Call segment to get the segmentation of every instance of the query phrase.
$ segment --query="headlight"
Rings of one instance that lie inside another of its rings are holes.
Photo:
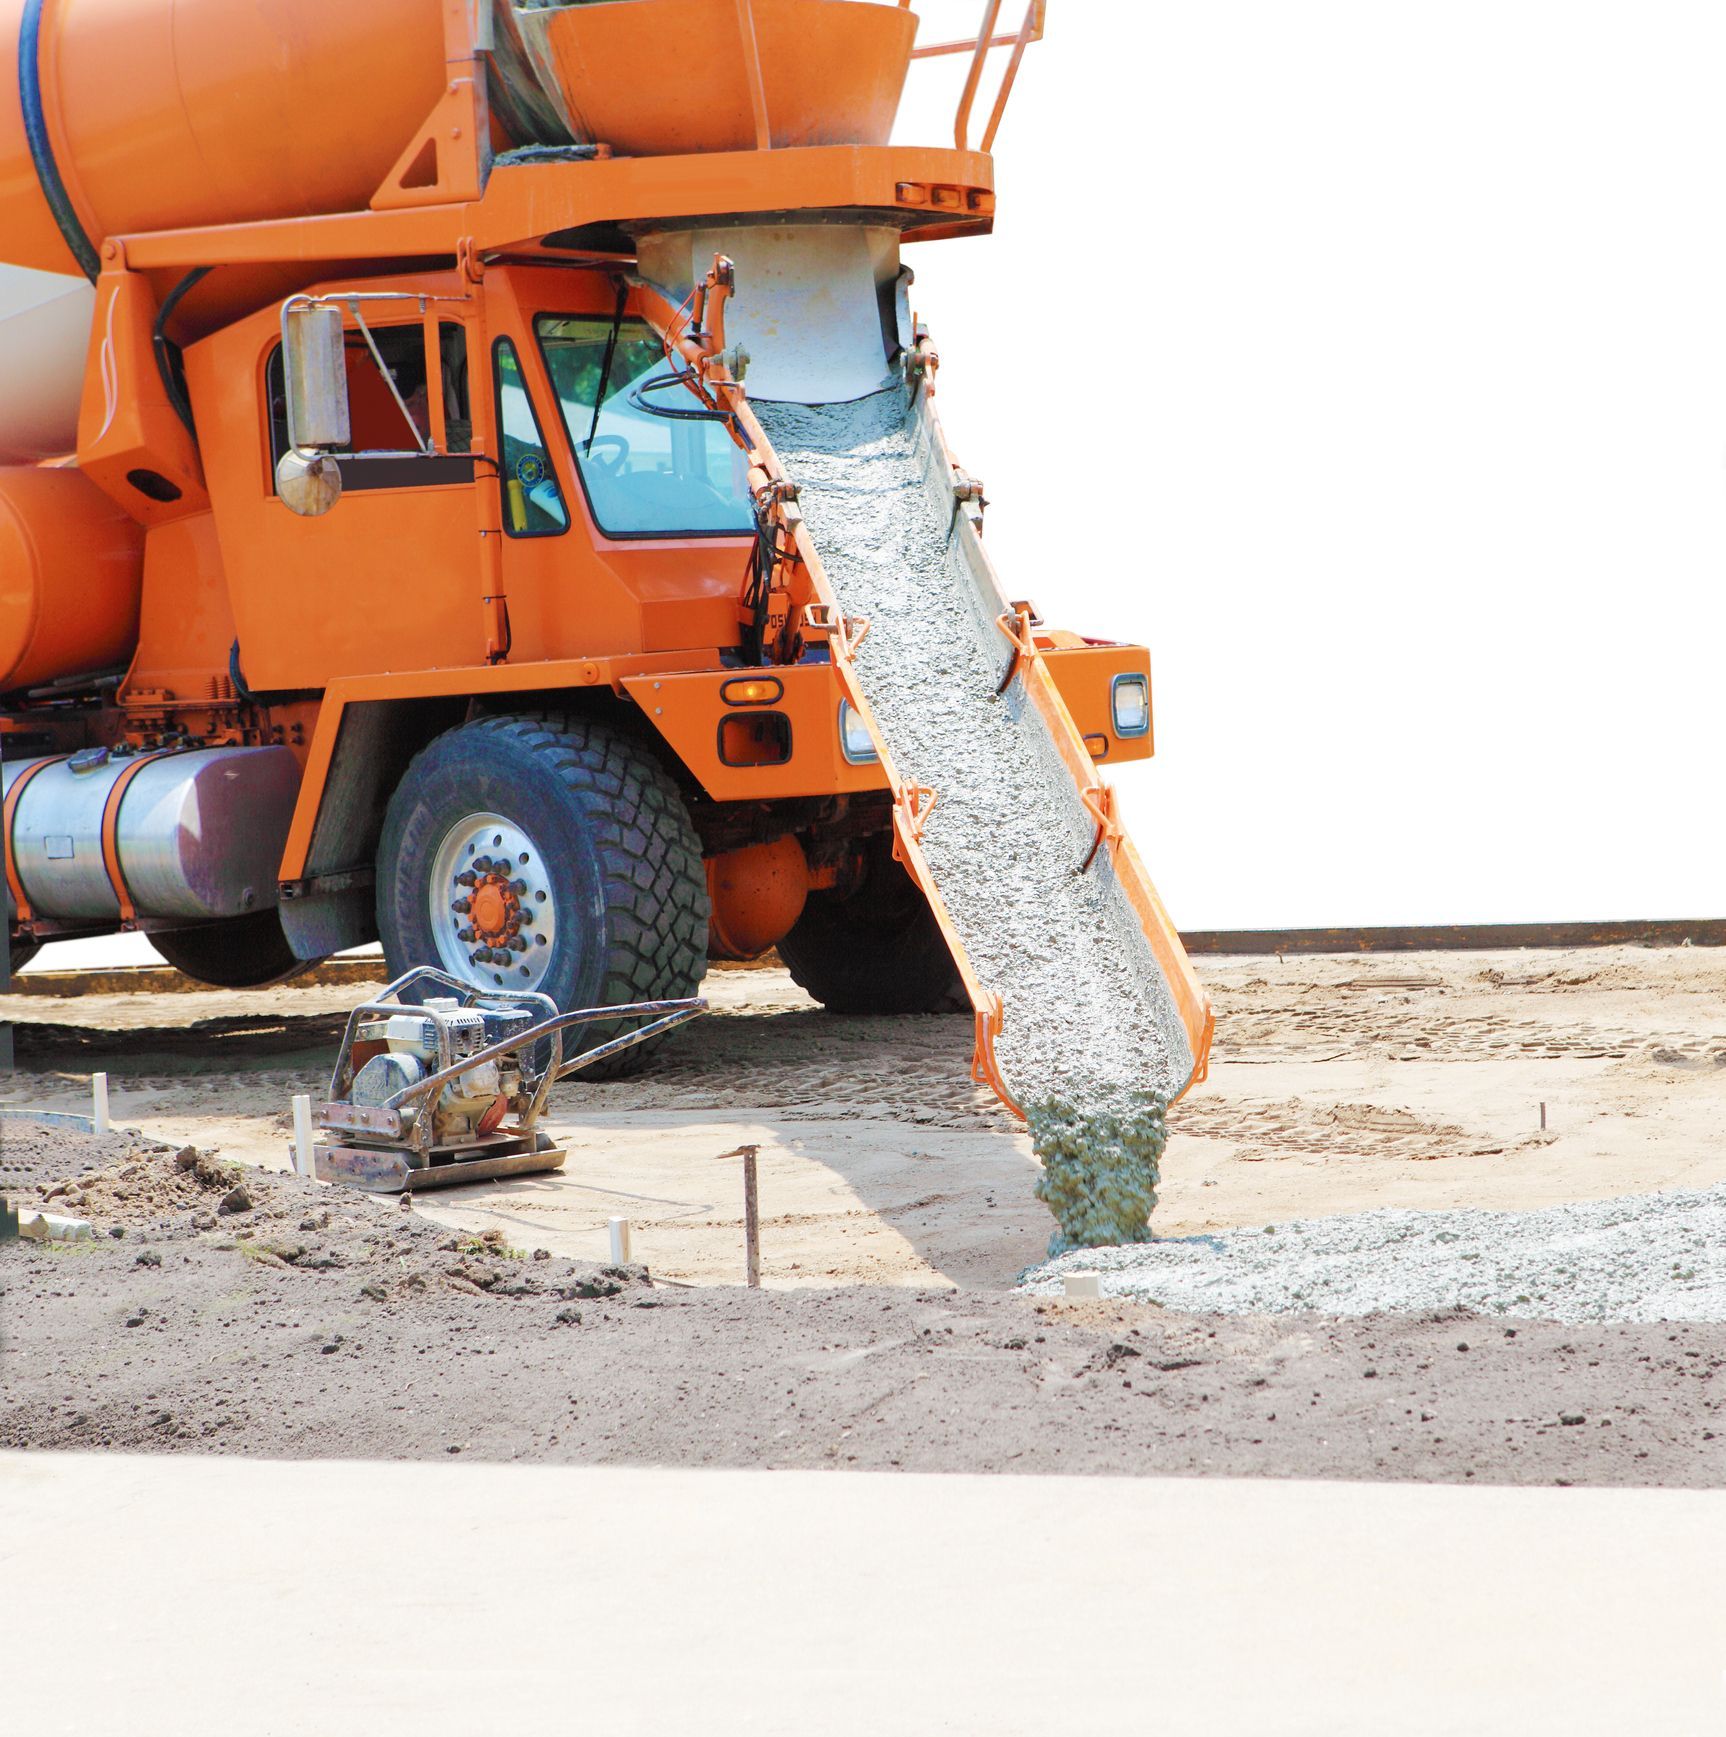
[[[839,715],[839,734],[842,753],[847,762],[856,765],[875,763],[879,757],[864,719],[848,702],[842,700]]]
[[[1149,731],[1151,720],[1148,680],[1142,675],[1131,674],[1115,677],[1112,689],[1112,712],[1115,731],[1122,738],[1145,736]]]

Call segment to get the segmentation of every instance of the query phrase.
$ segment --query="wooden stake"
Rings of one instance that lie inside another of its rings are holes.
[[[760,1288],[761,1278],[758,1194],[757,1148],[745,1147],[743,1162],[746,1259],[746,1281],[749,1288]]]
[[[1547,1109],[1546,1104],[1543,1100],[1539,1105],[1540,1119],[1540,1127],[1543,1132],[1547,1127]]]
[[[92,1077],[93,1110],[92,1119],[93,1132],[100,1134],[108,1131],[110,1127],[108,1076],[105,1072],[96,1072]]]
[[[746,1283],[749,1288],[760,1288],[761,1276],[757,1158],[759,1145],[743,1145],[725,1154],[720,1155],[721,1159],[741,1158],[743,1162],[744,1182],[744,1214],[746,1273]]]

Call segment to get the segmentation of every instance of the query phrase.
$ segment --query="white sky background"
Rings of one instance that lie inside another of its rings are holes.
[[[1726,657],[1726,12],[1702,4],[1480,3],[1050,0],[1048,37],[1029,51],[996,151],[1000,209],[994,238],[910,247],[917,305],[942,353],[938,405],[961,461],[989,484],[988,541],[1010,594],[1035,598],[1051,622],[1152,646],[1158,757],[1117,774],[1130,828],[1183,928],[1726,915],[1721,669]],[[960,61],[916,63],[898,137],[949,140]],[[925,36],[975,34],[978,0],[922,0]]]

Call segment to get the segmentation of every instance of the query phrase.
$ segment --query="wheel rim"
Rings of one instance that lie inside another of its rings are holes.
[[[537,989],[548,972],[556,942],[556,909],[548,868],[535,842],[522,828],[494,813],[475,813],[461,819],[446,833],[435,854],[429,889],[429,914],[440,962],[451,974],[482,987]]]

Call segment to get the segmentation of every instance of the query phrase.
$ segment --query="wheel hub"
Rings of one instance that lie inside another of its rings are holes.
[[[538,987],[549,966],[556,932],[556,915],[549,874],[536,844],[522,828],[496,814],[480,813],[461,819],[447,832],[435,855],[429,895],[431,925],[441,963],[453,974],[478,985],[528,989]]]

